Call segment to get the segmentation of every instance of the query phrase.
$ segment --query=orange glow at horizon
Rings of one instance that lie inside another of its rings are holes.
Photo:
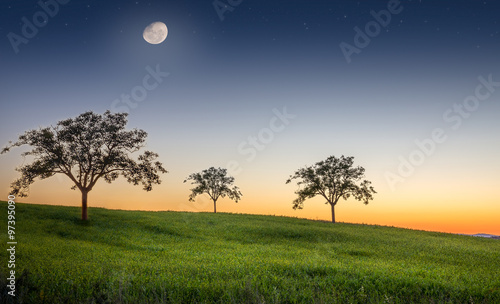
[[[500,210],[496,200],[487,197],[494,193],[484,193],[480,196],[474,197],[465,195],[460,200],[454,197],[446,199],[444,195],[415,195],[410,199],[404,199],[402,194],[378,193],[373,201],[366,205],[352,199],[339,201],[335,209],[337,222],[341,222],[380,225],[422,230],[464,234],[487,233],[500,235],[500,226],[498,222]],[[165,176],[164,181],[150,192],[145,192],[138,186],[134,186],[121,179],[111,184],[100,182],[89,194],[89,207],[101,207],[109,209],[166,211],[213,212],[213,202],[205,195],[198,196],[195,202],[188,202],[190,184],[183,184],[181,179],[175,179]],[[331,221],[331,208],[320,198],[314,198],[305,202],[303,210],[292,210],[292,204],[296,185],[285,185],[284,182],[274,185],[267,183],[265,179],[259,183],[250,184],[242,178],[242,183],[236,182],[243,192],[243,199],[238,204],[226,198],[217,202],[217,212],[257,214],[283,216]],[[38,181],[32,185],[29,197],[15,199],[19,202],[55,205],[80,206],[81,202],[80,192],[70,190],[71,184],[63,178],[54,177],[48,180]],[[470,204],[474,201],[482,203]]]

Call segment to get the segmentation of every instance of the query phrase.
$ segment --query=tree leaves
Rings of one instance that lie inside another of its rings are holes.
[[[82,191],[90,191],[99,179],[103,178],[106,182],[111,183],[121,174],[130,182],[136,185],[141,183],[146,191],[152,190],[152,185],[161,183],[159,173],[167,173],[160,162],[153,162],[159,155],[148,150],[138,157],[138,161],[130,158],[129,154],[139,151],[145,144],[147,133],[142,130],[134,129],[129,131],[125,130],[127,113],[112,114],[109,110],[102,115],[88,111],[76,117],[59,121],[56,126],[27,131],[14,143],[10,142],[0,153],[7,153],[11,148],[25,145],[32,146],[31,150],[22,154],[24,156],[34,156],[35,160],[30,164],[17,168],[21,175],[19,179],[12,183],[12,193],[19,195],[27,195],[29,185],[33,183],[36,178],[45,179],[57,173],[66,174],[75,184],[74,189],[78,188]]]
[[[238,202],[241,198],[242,194],[237,186],[230,188],[230,187],[234,182],[234,177],[228,176],[227,173],[227,169],[210,167],[210,168],[198,173],[191,174],[184,182],[192,180],[191,184],[197,185],[191,189],[191,193],[189,196],[189,201],[194,201],[196,196],[204,193],[208,194],[215,204],[220,197],[228,197],[236,202]]]
[[[344,157],[343,155],[339,158],[332,156],[311,166],[299,169],[286,181],[287,184],[297,179],[297,184],[300,188],[295,192],[298,196],[293,202],[293,209],[302,209],[305,200],[319,195],[326,199],[326,203],[335,206],[341,197],[346,200],[352,196],[357,200],[366,204],[373,199],[373,194],[376,192],[369,181],[363,180],[365,169],[361,167],[353,167],[353,157]]]

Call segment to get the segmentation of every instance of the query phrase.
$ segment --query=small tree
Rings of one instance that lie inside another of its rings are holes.
[[[189,201],[193,201],[197,195],[205,193],[208,194],[211,199],[214,203],[214,213],[216,213],[216,202],[220,197],[224,198],[226,196],[237,203],[240,199],[242,195],[237,186],[230,188],[234,182],[234,177],[227,176],[227,169],[211,167],[199,173],[192,173],[184,182],[192,180],[191,184],[196,184],[196,187],[192,188],[189,197]]]
[[[361,167],[353,167],[353,157],[345,157],[342,155],[339,159],[334,156],[329,157],[324,161],[318,162],[312,166],[302,168],[296,171],[286,182],[288,184],[294,179],[298,179],[299,190],[295,192],[299,197],[293,201],[293,209],[302,209],[304,200],[319,195],[326,199],[326,204],[331,204],[332,222],[335,223],[335,212],[334,208],[340,198],[347,200],[351,195],[357,200],[366,204],[373,199],[373,194],[376,192],[369,181],[365,180],[361,181],[364,176],[365,169]]]
[[[82,194],[82,220],[87,220],[87,200],[88,194],[100,178],[110,183],[116,179],[120,173],[131,183],[135,185],[142,183],[144,190],[148,191],[152,190],[152,184],[161,184],[158,172],[167,173],[160,162],[152,162],[159,156],[155,153],[148,151],[138,157],[138,161],[131,159],[128,154],[139,151],[143,146],[147,135],[146,131],[134,129],[130,131],[125,131],[127,113],[111,114],[109,110],[102,115],[86,112],[77,117],[59,121],[56,126],[27,131],[15,143],[9,142],[8,146],[2,150],[2,154],[8,152],[11,148],[26,145],[33,146],[32,150],[21,154],[25,156],[31,155],[35,157],[33,163],[15,169],[21,173],[21,177],[12,183],[12,189],[11,194],[23,197],[28,195],[29,185],[33,183],[36,178],[44,179],[59,173],[66,175],[75,184],[72,189],[78,188]]]

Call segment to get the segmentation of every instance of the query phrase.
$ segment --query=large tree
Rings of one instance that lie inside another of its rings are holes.
[[[82,220],[87,220],[87,195],[101,178],[110,183],[116,179],[121,174],[131,183],[135,185],[142,183],[144,190],[148,191],[152,190],[152,185],[161,183],[159,173],[167,173],[160,162],[154,160],[159,156],[155,153],[146,151],[135,160],[129,157],[129,154],[139,151],[144,146],[147,135],[145,131],[139,129],[125,130],[127,113],[121,113],[112,114],[107,110],[102,116],[89,111],[76,117],[60,121],[54,126],[26,131],[15,143],[9,142],[8,146],[1,151],[2,154],[8,152],[11,148],[26,145],[33,147],[30,151],[22,153],[23,156],[31,156],[35,158],[32,163],[15,169],[21,173],[21,177],[13,182],[11,194],[22,197],[27,196],[30,184],[34,183],[35,178],[45,179],[56,174],[64,174],[75,184],[72,189],[78,188],[82,195]]]
[[[293,209],[302,209],[304,200],[312,198],[318,195],[326,199],[326,204],[331,204],[332,222],[335,223],[335,211],[334,209],[340,198],[347,200],[351,195],[357,200],[367,204],[373,199],[373,194],[376,192],[369,181],[363,180],[365,169],[359,166],[353,168],[353,157],[345,157],[342,155],[339,159],[334,156],[329,156],[326,160],[318,162],[314,165],[299,169],[286,181],[287,184],[296,178],[299,188],[295,193],[299,196],[293,202]]]
[[[227,175],[227,169],[210,167],[210,168],[198,173],[191,174],[184,182],[192,180],[191,184],[197,185],[191,189],[191,193],[189,196],[189,201],[193,201],[197,195],[207,193],[214,204],[214,213],[216,213],[216,203],[219,198],[227,196],[236,202],[241,198],[242,194],[237,186],[231,187],[235,181],[234,177]]]

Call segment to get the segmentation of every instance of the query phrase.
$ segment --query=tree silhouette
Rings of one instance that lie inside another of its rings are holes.
[[[60,121],[54,126],[26,131],[15,143],[9,142],[8,146],[2,150],[1,154],[8,152],[11,148],[26,145],[33,146],[32,150],[21,154],[24,156],[35,156],[34,162],[15,169],[21,173],[21,177],[13,182],[11,194],[23,197],[27,196],[30,184],[34,183],[35,178],[45,179],[59,173],[66,175],[75,184],[72,189],[78,188],[82,194],[82,220],[87,220],[87,200],[88,194],[100,178],[110,183],[122,175],[131,183],[135,185],[142,183],[144,190],[148,191],[152,190],[152,185],[162,183],[158,173],[167,173],[160,162],[153,162],[159,155],[148,150],[139,156],[136,161],[130,158],[129,154],[139,151],[144,145],[147,134],[144,130],[136,129],[125,131],[127,113],[120,113],[112,114],[108,111],[101,115],[88,111],[76,117]]]
[[[210,167],[210,168],[198,173],[191,174],[184,182],[192,180],[191,184],[196,184],[196,187],[192,188],[189,197],[189,201],[193,201],[197,195],[207,193],[214,203],[214,213],[216,213],[216,203],[219,198],[227,196],[236,202],[241,198],[242,194],[237,186],[230,188],[230,187],[234,182],[234,177],[227,176],[227,169]]]
[[[334,156],[329,156],[326,160],[318,162],[314,165],[297,170],[286,182],[288,184],[294,179],[298,179],[299,190],[295,192],[299,197],[293,201],[293,209],[302,209],[304,200],[319,195],[326,199],[326,204],[331,204],[332,222],[335,223],[335,212],[334,208],[340,198],[347,200],[351,195],[357,200],[366,204],[373,199],[373,194],[376,192],[369,181],[365,180],[361,181],[364,176],[365,169],[361,167],[353,167],[353,161],[354,157],[345,157],[342,155],[339,159]],[[357,182],[360,182],[358,186]]]

